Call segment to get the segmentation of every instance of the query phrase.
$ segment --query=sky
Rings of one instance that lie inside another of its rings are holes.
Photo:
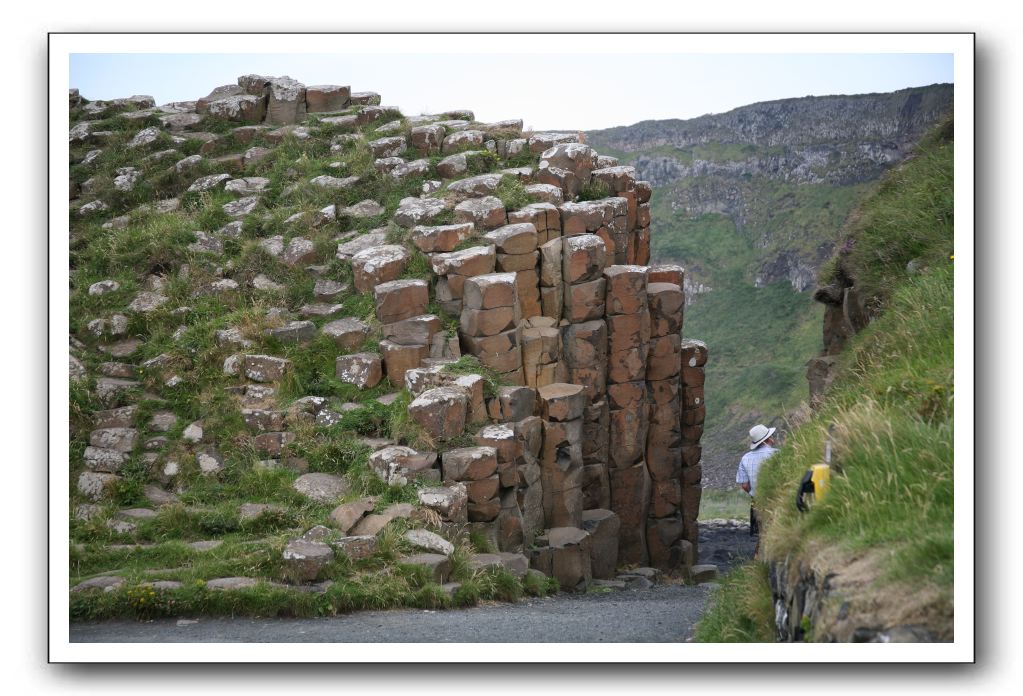
[[[244,74],[288,75],[305,84],[349,84],[353,91],[380,92],[384,106],[397,106],[406,116],[469,107],[480,121],[522,118],[525,126],[534,130],[561,129],[593,130],[651,119],[690,118],[762,101],[803,96],[879,92],[953,81],[953,55],[944,53],[754,54],[628,54],[466,54],[363,54],[251,54],[71,53],[69,58],[70,84],[88,99],[107,99],[138,94],[152,95],[158,104],[196,99]]]

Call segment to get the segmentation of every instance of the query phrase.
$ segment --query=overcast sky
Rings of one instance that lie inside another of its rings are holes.
[[[241,74],[288,75],[306,84],[348,84],[355,91],[379,91],[384,105],[397,106],[407,115],[469,107],[482,122],[521,117],[534,131],[555,128],[590,130],[654,119],[690,118],[708,113],[718,113],[759,101],[814,95],[884,92],[954,80],[952,54],[871,53],[851,54],[424,54],[215,54],[73,53],[70,57],[70,84],[91,100],[149,93],[160,103],[198,99],[220,84],[233,84]]]

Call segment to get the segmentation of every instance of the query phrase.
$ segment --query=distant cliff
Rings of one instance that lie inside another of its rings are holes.
[[[953,87],[948,83],[887,93],[798,98],[759,103],[688,120],[643,121],[636,124],[587,133],[588,142],[636,167],[638,176],[665,190],[671,218],[692,219],[714,214],[727,216],[753,247],[761,250],[746,271],[747,278],[758,286],[786,278],[798,292],[810,288],[819,265],[832,254],[838,229],[865,185],[877,180],[887,169],[903,160],[917,140],[952,109]],[[701,258],[670,258],[700,267]],[[701,275],[699,280],[713,286],[713,276]],[[809,220],[806,213],[814,209],[822,213]],[[670,230],[661,237],[670,242]]]

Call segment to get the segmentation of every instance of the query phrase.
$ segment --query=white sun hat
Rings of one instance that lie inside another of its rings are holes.
[[[750,450],[754,449],[770,437],[776,432],[776,428],[768,428],[762,424],[756,424],[749,432],[749,436],[751,441]]]

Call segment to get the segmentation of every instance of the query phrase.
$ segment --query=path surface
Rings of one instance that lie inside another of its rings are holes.
[[[450,611],[401,610],[364,612],[330,618],[294,619],[202,618],[196,623],[179,626],[174,618],[150,622],[120,621],[77,623],[71,625],[71,642],[330,642],[353,643],[399,642],[683,642],[690,638],[710,592],[706,587],[667,585],[607,594],[566,595]]]
[[[179,625],[176,619],[163,619],[144,623],[131,620],[72,623],[71,642],[329,642],[354,643],[404,642],[683,642],[692,638],[694,628],[707,603],[711,588],[704,586],[664,585],[647,589],[583,595],[561,594],[544,599],[530,598],[514,604],[491,604],[462,610],[432,611],[419,609],[362,612],[336,617],[305,619],[204,618]],[[718,564],[722,572],[752,556],[752,544],[745,526],[727,528],[701,524],[701,562]]]

